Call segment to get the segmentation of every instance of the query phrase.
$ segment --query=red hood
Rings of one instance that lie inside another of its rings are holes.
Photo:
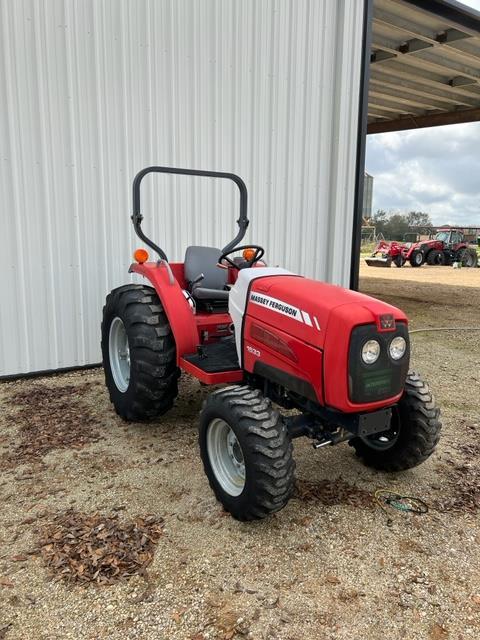
[[[253,281],[248,300],[247,314],[256,317],[273,326],[277,327],[309,344],[323,349],[329,323],[337,320],[345,324],[346,317],[351,327],[361,324],[378,323],[380,315],[391,314],[397,320],[406,321],[406,316],[397,308],[363,294],[336,286],[297,276],[287,276],[261,277]]]

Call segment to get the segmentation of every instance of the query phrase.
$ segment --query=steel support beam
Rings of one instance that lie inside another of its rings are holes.
[[[388,66],[372,65],[372,76],[376,77],[377,73],[388,74],[393,79],[401,78],[405,80],[419,82],[428,87],[435,89],[440,89],[443,91],[452,92],[452,95],[461,95],[465,104],[473,107],[477,106],[480,98],[480,94],[469,89],[469,86],[461,86],[457,85],[453,88],[449,80],[438,73],[424,69],[419,66],[414,67],[404,64],[397,60],[392,60]],[[460,98],[458,104],[462,104]]]
[[[421,94],[406,90],[405,88],[395,88],[391,85],[375,80],[371,78],[369,94],[371,96],[370,103],[376,105],[376,97],[385,98],[399,103],[400,104],[415,107],[422,109],[430,109],[446,111],[452,109],[452,104],[439,100],[432,96],[423,98]]]
[[[410,116],[384,122],[370,122],[367,130],[368,134],[373,134],[413,129],[447,125],[480,121],[480,107],[478,108],[461,110],[453,112],[431,114],[420,116]]]
[[[427,83],[421,76],[393,71],[391,67],[382,69],[378,67],[371,69],[371,83],[376,83],[380,84],[384,87],[399,90],[404,89],[407,94],[411,93],[415,96],[420,96],[427,99],[432,99],[445,102],[453,106],[475,107],[480,105],[480,95],[478,99],[464,95],[458,91],[454,91],[451,84],[435,82],[429,78]]]

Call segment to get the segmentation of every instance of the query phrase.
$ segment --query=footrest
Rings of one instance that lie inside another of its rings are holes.
[[[238,359],[235,342],[234,339],[230,338],[202,346],[202,353],[196,353],[184,355],[183,359],[196,367],[207,373],[218,373],[240,369]]]

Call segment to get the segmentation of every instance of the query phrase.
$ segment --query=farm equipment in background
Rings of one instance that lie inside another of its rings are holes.
[[[394,241],[381,240],[377,245],[370,257],[366,258],[366,262],[369,266],[382,267],[391,267],[392,263],[399,267],[403,266],[405,261],[402,254],[405,244]]]
[[[409,335],[406,315],[396,307],[362,294],[308,278],[279,267],[268,267],[262,260],[264,249],[258,245],[238,246],[248,227],[246,185],[234,174],[150,166],[137,174],[133,186],[133,224],[136,233],[159,257],[150,261],[146,249],[137,249],[129,271],[145,278],[146,284],[127,284],[113,290],[107,297],[102,321],[102,350],[106,384],[117,414],[127,421],[156,421],[174,405],[181,371],[208,385],[225,385],[207,396],[199,417],[199,446],[204,469],[214,494],[232,516],[240,520],[260,519],[285,507],[294,490],[293,439],[302,436],[311,439],[314,450],[348,441],[365,464],[380,470],[396,472],[417,466],[432,454],[440,437],[439,411],[427,384],[415,373],[409,371]],[[225,247],[188,246],[183,262],[169,262],[164,251],[143,233],[139,183],[150,172],[231,179],[240,190],[239,232]]]
[[[381,240],[370,257],[365,260],[369,266],[389,267],[393,264],[398,267],[402,267],[408,261],[412,267],[419,267],[424,264],[442,266],[458,263],[465,267],[477,267],[478,260],[476,248],[467,243],[462,232],[456,229],[440,229],[434,238],[413,243],[400,243],[396,241],[389,242]]]

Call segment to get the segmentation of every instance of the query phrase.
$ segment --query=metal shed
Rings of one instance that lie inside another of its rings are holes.
[[[376,131],[478,119],[480,103],[480,15],[448,0],[324,0],[316,3],[309,0],[137,0],[52,0],[46,4],[30,0],[6,0],[0,4],[1,59],[0,68],[1,229],[0,377],[89,365],[99,361],[99,323],[105,292],[123,282],[135,242],[129,222],[131,181],[137,170],[151,163],[236,172],[246,180],[250,192],[251,239],[267,246],[269,262],[347,286],[357,285],[366,130]],[[148,183],[145,226],[169,251],[169,257],[180,259],[190,243],[222,244],[234,228],[235,195],[233,188],[181,178],[167,178]]]

